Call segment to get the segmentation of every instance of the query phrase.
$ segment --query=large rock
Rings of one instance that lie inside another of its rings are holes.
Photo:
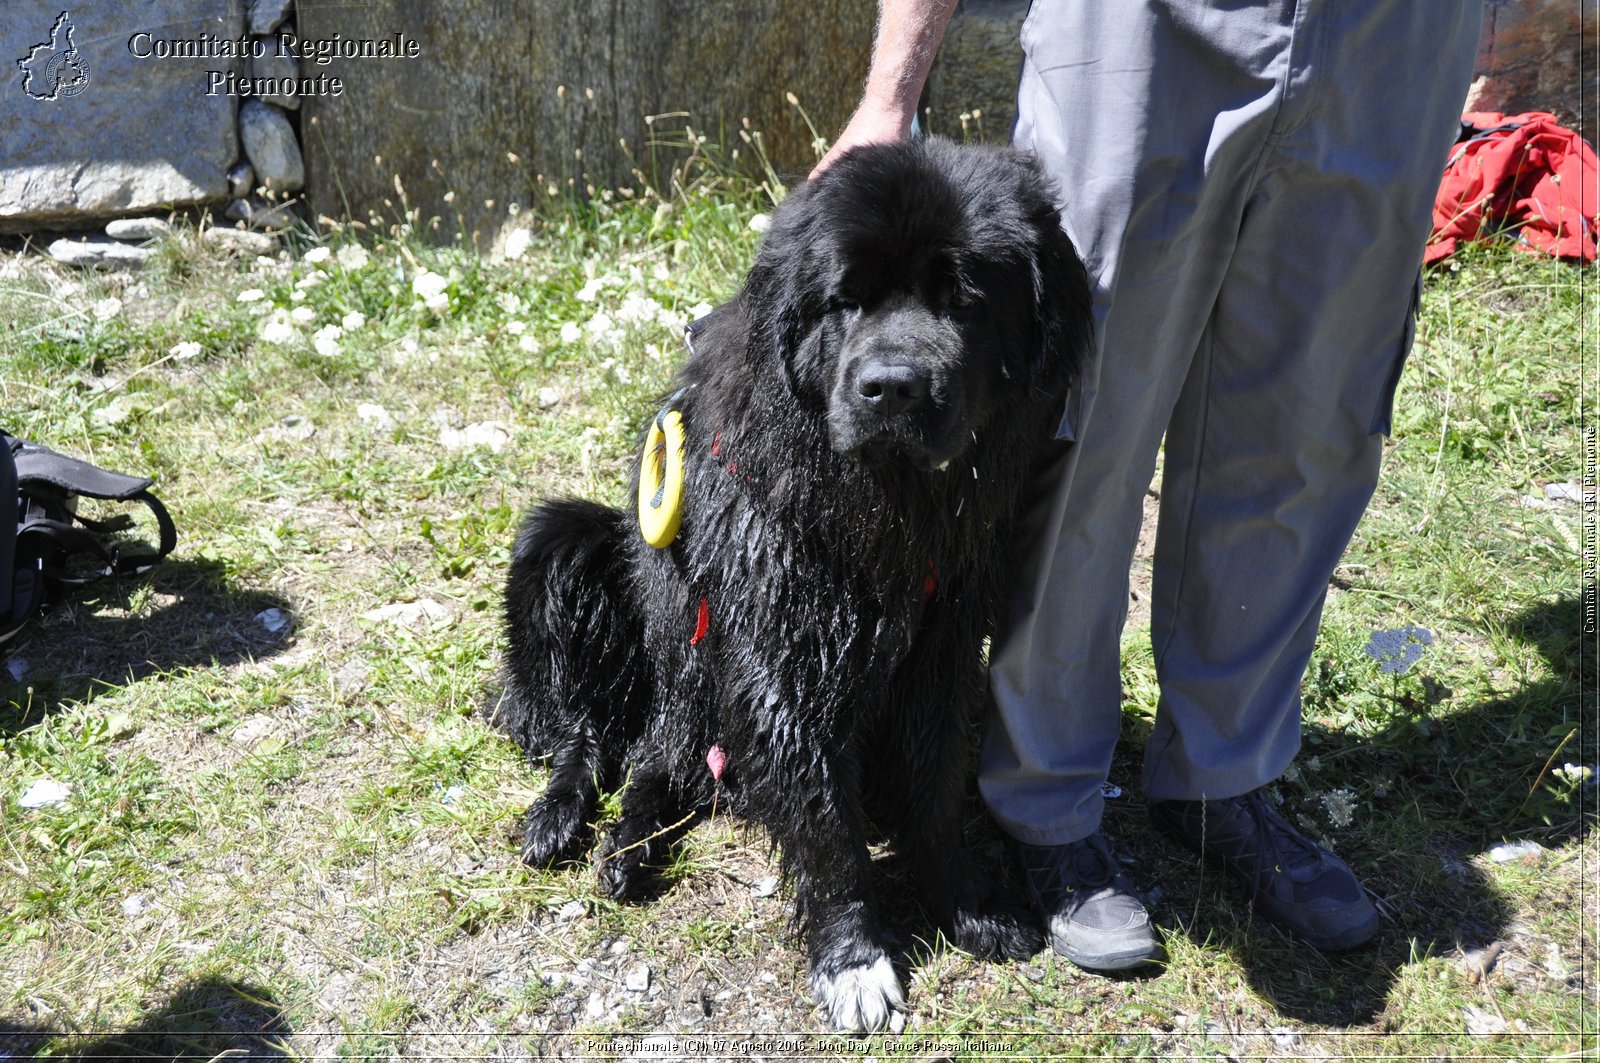
[[[1532,110],[1549,111],[1594,142],[1597,133],[1596,116],[1600,103],[1595,26],[1600,22],[1600,0],[1486,0],[1483,32],[1473,85],[1466,109],[1498,111],[1511,114]]]
[[[61,0],[4,0],[5,14],[0,23],[0,60],[12,73],[0,80],[0,231],[76,226],[91,220],[174,205],[221,202],[229,195],[225,173],[236,158],[235,100],[225,95],[207,96],[207,70],[240,71],[243,64],[232,58],[140,58],[135,52],[149,50],[140,32],[156,38],[238,38],[243,28],[242,0],[80,0],[67,7]]]
[[[305,175],[302,153],[293,127],[285,113],[277,107],[252,99],[241,104],[239,115],[239,136],[245,153],[261,185],[274,192],[293,192],[303,187]]]
[[[795,93],[822,137],[834,137],[858,100],[869,57],[877,6],[857,0],[700,0],[605,0],[576,4],[563,0],[442,5],[424,0],[300,0],[295,17],[302,38],[389,39],[402,32],[419,46],[418,59],[343,59],[302,70],[341,78],[342,96],[302,97],[302,127],[311,203],[317,214],[394,217],[396,175],[422,217],[461,218],[485,247],[505,219],[508,204],[534,205],[535,188],[569,181],[581,197],[585,185],[636,185],[635,166],[662,182],[683,152],[652,141],[683,140],[683,119],[664,118],[647,127],[645,116],[686,110],[696,131],[751,156],[738,137],[741,119],[748,117],[780,171],[803,172],[813,163],[812,132],[784,94]]]

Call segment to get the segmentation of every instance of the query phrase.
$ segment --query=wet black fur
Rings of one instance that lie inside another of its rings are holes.
[[[618,898],[643,894],[649,870],[682,829],[636,844],[710,804],[714,785],[705,758],[713,743],[728,751],[721,803],[769,828],[795,892],[815,985],[883,956],[866,850],[869,821],[907,857],[924,906],[957,945],[982,956],[1028,956],[1040,942],[1033,920],[1003,906],[985,907],[987,887],[963,857],[959,823],[974,723],[986,693],[980,643],[993,627],[1017,553],[1012,534],[1032,468],[1049,441],[1086,347],[1090,311],[1083,267],[1062,232],[1050,189],[1024,154],[932,141],[860,149],[794,190],[779,208],[742,292],[714,316],[682,372],[688,502],[679,539],[665,551],[644,544],[633,513],[579,500],[545,501],[528,516],[518,539],[506,594],[509,653],[495,724],[551,767],[550,783],[524,819],[524,857],[535,865],[578,856],[591,845],[598,792],[625,787],[621,814],[599,844],[602,883]],[[935,363],[936,410],[880,424],[840,406],[842,366],[886,349],[891,357]],[[691,646],[700,600],[708,602],[709,631]],[[937,585],[923,601],[931,561]]]

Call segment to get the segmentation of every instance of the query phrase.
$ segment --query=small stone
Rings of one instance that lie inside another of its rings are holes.
[[[394,426],[394,419],[383,406],[372,403],[360,403],[357,407],[357,417],[363,422],[372,424],[380,430],[386,430]]]
[[[1490,1037],[1505,1033],[1508,1023],[1501,1015],[1472,1006],[1464,1008],[1464,1016],[1466,1028],[1471,1035],[1479,1037]]]
[[[277,237],[265,233],[229,228],[209,228],[202,233],[202,241],[220,248],[256,255],[269,255],[279,247]]]
[[[370,671],[366,664],[359,660],[350,660],[333,672],[333,682],[336,690],[346,694],[360,692],[367,684]]]
[[[753,885],[750,889],[752,895],[759,898],[770,897],[776,893],[779,885],[779,878],[775,876],[768,876]]]
[[[451,615],[449,610],[439,602],[426,598],[411,602],[395,603],[363,613],[362,618],[375,623],[391,623],[414,630],[439,627],[449,622]]]
[[[649,988],[651,973],[648,966],[641,964],[629,970],[625,976],[624,981],[625,988],[632,992],[643,992]]]
[[[19,802],[20,806],[25,809],[36,809],[60,803],[66,800],[72,793],[71,787],[46,778],[35,781],[22,795]]]
[[[557,917],[559,921],[567,922],[582,918],[586,912],[585,906],[581,901],[573,900],[563,905],[557,912]]]
[[[274,718],[261,714],[256,714],[246,718],[231,734],[231,738],[234,742],[244,745],[250,745],[268,736],[278,729],[278,723]]]
[[[256,622],[260,624],[270,633],[275,634],[280,632],[288,626],[289,622],[288,618],[280,608],[270,608],[259,613],[255,617]]]
[[[280,83],[299,79],[299,60],[280,49],[276,38],[257,38],[254,44],[251,71],[253,78],[277,79]],[[301,104],[298,95],[288,94],[263,93],[257,98],[264,102],[289,110],[297,110]]]
[[[28,660],[18,657],[7,658],[5,665],[5,670],[13,682],[21,682],[30,670],[31,666]]]
[[[585,1012],[586,1017],[591,1020],[599,1019],[606,1011],[604,995],[600,989],[595,989],[586,1001]]]
[[[248,15],[248,30],[253,35],[265,35],[273,33],[287,18],[293,6],[293,0],[251,0]]]
[[[1517,861],[1528,863],[1537,863],[1542,861],[1544,850],[1539,844],[1530,840],[1524,840],[1518,842],[1496,845],[1489,850],[1490,859],[1494,862],[1502,864]]]
[[[55,261],[74,266],[102,269],[134,269],[142,267],[151,257],[152,251],[105,237],[58,238],[48,245],[48,252]]]
[[[284,112],[258,100],[250,99],[241,104],[238,114],[239,134],[245,153],[261,184],[271,191],[290,192],[303,188],[305,173],[301,150],[292,126]]]
[[[160,239],[171,233],[172,227],[167,221],[157,218],[125,218],[113,220],[107,223],[105,228],[106,234],[114,239],[126,241],[139,241]]]
[[[144,912],[147,906],[147,902],[143,895],[135,894],[126,898],[119,904],[124,915],[130,918],[136,917]]]
[[[630,946],[628,940],[623,938],[618,938],[610,943],[607,950],[611,955],[621,955],[627,952]]]
[[[316,425],[308,418],[301,415],[290,415],[285,417],[271,430],[276,438],[303,441],[311,438],[316,433]]]
[[[1546,484],[1543,489],[1545,498],[1554,501],[1561,502],[1578,503],[1582,501],[1582,491],[1578,483],[1568,482]]]
[[[441,428],[439,442],[447,449],[463,449],[473,447],[485,447],[493,453],[501,453],[511,440],[511,428],[502,422],[489,421],[469,424],[459,430],[448,427]]]
[[[537,395],[539,407],[543,409],[549,409],[559,404],[561,400],[561,394],[555,387],[545,386],[538,389]]]
[[[248,196],[255,190],[255,174],[253,168],[247,163],[241,161],[228,170],[226,177],[229,187],[229,194],[237,200]]]
[[[253,196],[234,200],[224,209],[224,216],[229,220],[242,222],[251,229],[272,231],[286,229],[296,224],[300,220],[288,204],[271,204],[261,198]]]
[[[1295,1031],[1285,1028],[1273,1028],[1269,1032],[1276,1047],[1282,1051],[1288,1051],[1292,1049],[1298,1044],[1299,1036]]]

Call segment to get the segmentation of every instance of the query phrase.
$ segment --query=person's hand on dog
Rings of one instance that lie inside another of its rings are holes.
[[[835,143],[811,171],[810,178],[815,178],[847,152],[865,144],[899,141],[908,138],[920,93],[955,6],[955,0],[883,0],[870,68],[861,102]]]

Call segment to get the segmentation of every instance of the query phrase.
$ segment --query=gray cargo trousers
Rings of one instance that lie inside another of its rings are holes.
[[[1161,698],[1144,759],[1143,791],[1148,800],[1239,796],[1280,776],[1300,743],[1300,682],[1313,648],[1328,580],[1374,490],[1394,387],[1412,338],[1420,264],[1434,197],[1471,75],[1482,6],[1475,0],[1035,0],[1025,23],[1016,143],[1037,153],[1058,182],[1068,231],[1087,262],[1095,297],[1097,363],[1067,405],[1060,452],[1040,478],[1028,522],[1032,545],[990,656],[994,706],[981,755],[979,789],[999,824],[1029,844],[1064,844],[1096,832],[1121,715],[1119,644],[1144,493],[1165,440],[1150,627]]]

